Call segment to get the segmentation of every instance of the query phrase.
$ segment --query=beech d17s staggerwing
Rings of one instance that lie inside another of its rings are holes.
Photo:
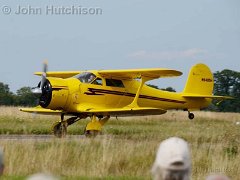
[[[110,116],[125,116],[148,115],[157,115],[164,114],[169,109],[182,109],[188,112],[189,119],[194,119],[194,114],[190,111],[199,110],[208,106],[214,98],[224,99],[229,97],[217,96],[212,95],[214,83],[213,75],[207,65],[201,64],[197,64],[191,68],[184,90],[178,93],[159,90],[145,85],[146,82],[153,79],[180,76],[182,73],[176,70],[162,68],[146,69],[112,70],[71,71],[57,72],[47,72],[47,64],[44,63],[43,72],[34,73],[42,77],[41,81],[36,88],[33,88],[33,93],[39,95],[39,106],[32,108],[22,108],[21,111],[33,113],[46,114],[55,114],[61,116],[61,120],[53,125],[53,133],[58,137],[62,137],[66,135],[67,127],[81,119],[89,117],[91,118],[85,129],[85,135],[94,135],[101,131],[102,127],[106,123]],[[65,115],[72,116],[68,119],[64,119]]]

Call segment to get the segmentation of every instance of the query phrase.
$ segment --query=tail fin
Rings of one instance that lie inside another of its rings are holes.
[[[185,87],[183,91],[184,94],[189,94],[206,95],[212,95],[213,89],[214,84],[213,75],[209,67],[204,64],[197,64],[193,66],[190,71],[188,77]]]

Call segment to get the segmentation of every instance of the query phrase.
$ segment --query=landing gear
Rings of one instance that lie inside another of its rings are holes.
[[[53,133],[56,137],[61,138],[65,137],[67,134],[67,127],[72,124],[78,121],[83,118],[87,118],[84,116],[80,116],[72,117],[66,120],[64,120],[64,114],[62,114],[61,117],[61,121],[55,123],[52,128],[53,132]]]
[[[190,120],[194,119],[194,114],[190,112],[188,112],[188,117]]]
[[[100,134],[101,134],[101,131],[97,130],[86,130],[85,128],[84,135],[87,137],[95,137]]]
[[[56,123],[53,127],[53,132],[56,137],[61,138],[65,137],[67,133],[67,124],[63,122],[60,122]]]
[[[97,119],[96,115],[93,115],[91,118],[91,120],[87,125],[84,131],[85,136],[88,137],[94,137],[101,133],[102,128],[105,123],[107,122],[110,117],[111,116],[107,116],[101,119],[102,118],[99,118]]]
[[[105,123],[107,122],[110,117],[111,116],[107,116],[103,118],[103,116],[99,117],[101,116],[92,115],[91,117],[91,121],[89,122],[85,128],[84,133],[86,137],[94,137],[101,133],[102,128]],[[62,114],[61,117],[61,121],[55,123],[52,128],[53,132],[53,133],[56,137],[61,138],[65,137],[67,134],[67,127],[72,124],[82,119],[87,117],[87,115],[84,115],[72,117],[66,120],[64,120],[64,114]]]

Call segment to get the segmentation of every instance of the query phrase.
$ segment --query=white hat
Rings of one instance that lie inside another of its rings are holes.
[[[191,160],[189,148],[187,142],[180,138],[176,137],[172,137],[170,138],[165,140],[161,143],[157,152],[156,158],[153,166],[152,171],[154,171],[159,168],[168,169],[183,170],[187,170],[187,168],[190,172],[191,166]]]
[[[211,175],[206,178],[206,180],[230,180],[227,176],[223,175],[218,174],[220,175],[215,174],[217,175]]]
[[[28,177],[27,180],[58,180],[58,178],[53,176],[53,175],[42,173],[36,173],[38,174],[34,174]]]

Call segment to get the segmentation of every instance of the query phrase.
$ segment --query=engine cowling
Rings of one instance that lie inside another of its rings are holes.
[[[42,93],[39,99],[39,104],[41,107],[50,109],[55,110],[63,110],[67,102],[69,93],[69,89],[67,81],[65,79],[57,78],[48,78],[44,83],[42,89]]]

